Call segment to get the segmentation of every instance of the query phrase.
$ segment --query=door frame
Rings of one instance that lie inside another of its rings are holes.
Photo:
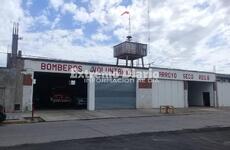
[[[206,107],[210,107],[211,106],[210,99],[210,92],[202,92],[203,100],[203,105]],[[205,96],[208,96],[208,100],[206,102]]]

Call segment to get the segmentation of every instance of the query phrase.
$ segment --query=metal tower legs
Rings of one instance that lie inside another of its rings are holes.
[[[142,63],[142,67],[144,67],[144,60],[145,59],[141,58]],[[135,61],[133,60],[131,60],[131,67],[135,66],[134,65],[133,62]],[[126,57],[126,66],[128,66],[128,57]],[[116,64],[118,67],[119,61],[119,59],[117,58]]]
[[[143,57],[141,58],[142,62],[142,67],[144,67],[144,61]]]
[[[118,57],[117,60],[116,65],[118,66],[119,61]]]

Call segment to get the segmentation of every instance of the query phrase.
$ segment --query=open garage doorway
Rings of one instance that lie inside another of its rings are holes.
[[[206,82],[202,82],[190,81],[188,83],[188,106],[191,107],[195,106],[202,107],[207,107],[214,106],[214,98],[213,83]]]
[[[84,78],[80,78],[72,79],[70,78],[70,74],[55,73],[51,73],[35,72],[34,74],[34,78],[36,82],[34,85],[33,90],[33,104],[35,109],[39,110],[44,109],[42,110],[55,109],[86,109],[87,107],[87,83]]]

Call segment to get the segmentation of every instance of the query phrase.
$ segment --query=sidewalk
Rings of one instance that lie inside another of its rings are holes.
[[[112,110],[98,110],[94,111],[82,110],[43,110],[35,111],[34,115],[36,118],[40,118],[44,121],[58,121],[79,120],[85,120],[100,119],[119,118],[123,118],[144,117],[154,117],[167,115],[187,115],[196,114],[213,113],[225,111],[230,109],[205,108],[179,108],[181,109],[176,109],[174,114],[163,114],[159,113],[159,109],[132,109]],[[7,119],[4,123],[25,123],[29,121],[24,118],[28,118],[32,116],[31,112],[23,112],[19,113],[7,113]]]

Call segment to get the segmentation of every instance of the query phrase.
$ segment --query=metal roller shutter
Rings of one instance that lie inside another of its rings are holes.
[[[184,107],[184,85],[183,81],[164,80],[163,80],[159,80],[159,82],[153,83],[153,103],[153,108],[158,108],[162,105],[171,105],[175,107]]]
[[[136,108],[136,80],[135,82],[127,83],[116,83],[112,82],[106,83],[96,83],[95,92],[95,103],[96,109],[119,109],[132,108]]]

